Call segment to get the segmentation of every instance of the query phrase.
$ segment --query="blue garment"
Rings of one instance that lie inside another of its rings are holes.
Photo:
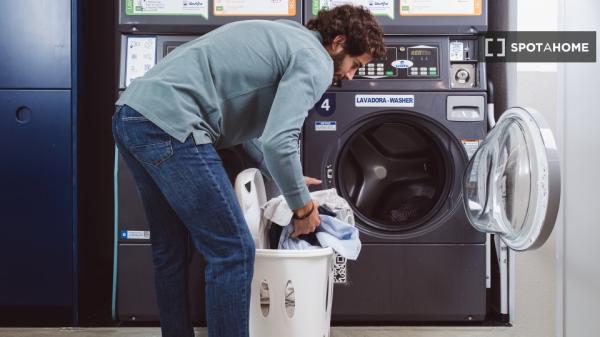
[[[249,337],[249,302],[255,252],[255,245],[219,156],[211,144],[196,145],[191,136],[181,144],[132,108],[123,105],[113,116],[113,134],[121,155],[131,170],[140,193],[150,227],[157,299],[163,337],[193,337],[194,333],[188,306],[187,279],[188,253],[186,249],[189,235],[195,247],[204,257],[207,263],[205,271],[206,285],[206,313],[209,337]]]
[[[321,222],[319,227],[314,232],[320,246],[313,245],[301,237],[293,238],[291,236],[295,228],[290,224],[284,227],[280,237],[278,249],[316,249],[321,247],[325,248],[330,247],[340,255],[350,260],[356,260],[361,250],[361,243],[359,237],[359,232],[357,228],[334,217],[327,215],[320,215]]]

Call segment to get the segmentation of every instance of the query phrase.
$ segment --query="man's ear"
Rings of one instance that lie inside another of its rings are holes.
[[[326,46],[326,49],[331,53],[329,54],[335,55],[344,50],[346,39],[345,35],[337,35],[330,44]]]
[[[336,54],[343,51],[344,49],[345,44],[346,40],[346,36],[344,35],[337,35],[332,42],[331,47],[332,51]]]

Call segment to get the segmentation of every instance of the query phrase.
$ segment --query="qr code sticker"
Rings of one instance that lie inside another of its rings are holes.
[[[334,283],[337,284],[346,284],[347,282],[347,259],[343,257],[336,253],[335,255],[334,268]]]

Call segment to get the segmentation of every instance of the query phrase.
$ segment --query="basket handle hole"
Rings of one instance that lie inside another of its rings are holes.
[[[285,293],[285,304],[286,312],[288,317],[291,318],[294,316],[295,310],[295,291],[291,280],[288,280],[286,284]]]
[[[264,279],[261,283],[259,301],[260,299],[260,305],[261,311],[264,317],[267,317],[269,313],[270,307],[270,298],[268,282]]]

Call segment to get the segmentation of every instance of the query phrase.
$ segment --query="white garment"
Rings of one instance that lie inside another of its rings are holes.
[[[328,208],[333,212],[337,214],[337,219],[354,226],[355,224],[353,213],[347,201],[338,195],[336,189],[329,189],[327,190],[315,191],[310,194],[312,199],[317,200],[321,206],[324,206]],[[281,226],[285,226],[291,222],[293,213],[281,195],[268,201],[262,208],[264,218]]]

